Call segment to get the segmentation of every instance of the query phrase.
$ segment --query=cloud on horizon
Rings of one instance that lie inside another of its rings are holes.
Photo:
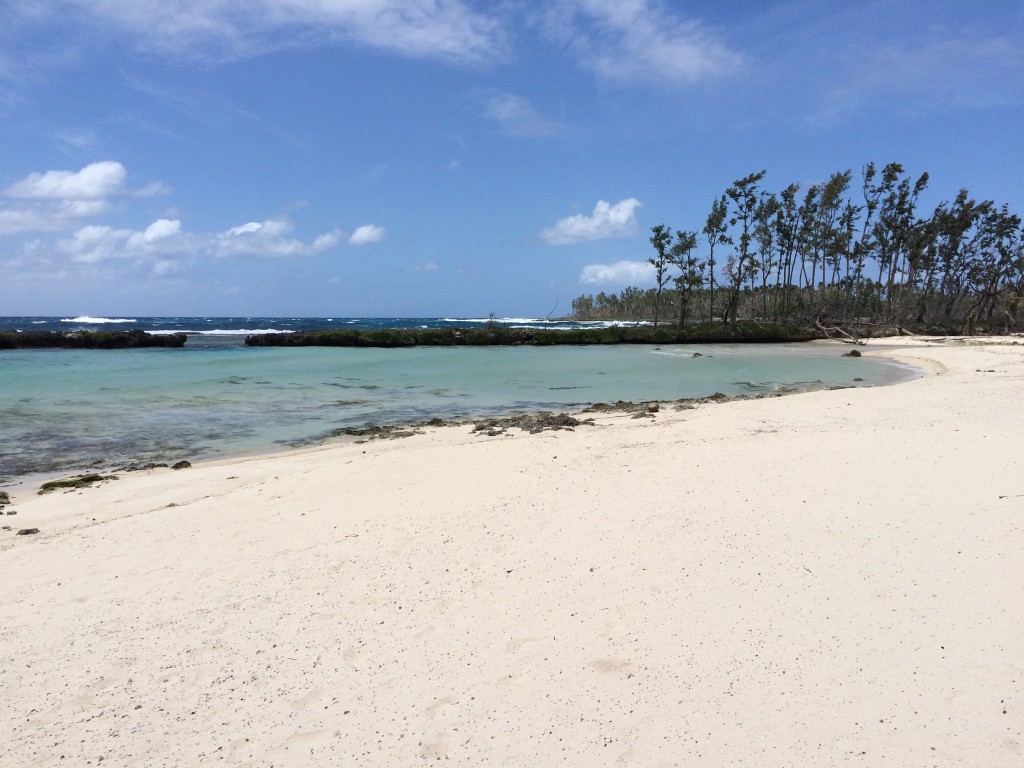
[[[294,229],[292,222],[285,218],[281,217],[258,222],[251,222],[232,228],[208,238],[203,249],[217,258],[239,257],[260,258],[274,258],[314,255],[339,245],[342,235],[337,230],[322,234],[309,243],[286,236]]]
[[[637,261],[621,260],[611,264],[593,264],[583,267],[578,282],[583,285],[594,286],[624,287],[633,286],[641,287],[652,284],[655,280],[655,269],[648,261]]]
[[[55,170],[32,174],[4,188],[0,202],[0,236],[67,232],[53,241],[40,236],[21,243],[20,253],[6,254],[5,264],[21,269],[61,270],[75,265],[95,267],[108,263],[128,264],[159,277],[181,273],[187,263],[197,257],[266,259],[309,256],[322,253],[340,245],[344,236],[337,230],[326,232],[308,242],[291,236],[294,225],[284,216],[250,222],[215,233],[194,233],[185,231],[180,220],[166,217],[156,219],[143,229],[113,227],[94,220],[115,210],[114,201],[127,201],[169,191],[161,182],[152,182],[136,190],[128,186],[128,173],[118,161],[103,161],[87,165],[79,171]],[[368,225],[359,228],[349,241],[358,244],[379,241],[385,234],[383,228]]]
[[[540,239],[549,245],[565,245],[610,238],[628,236],[634,233],[636,229],[635,211],[642,205],[636,198],[627,198],[613,205],[603,200],[599,200],[590,216],[579,214],[558,220],[554,226],[545,229],[539,234]]]

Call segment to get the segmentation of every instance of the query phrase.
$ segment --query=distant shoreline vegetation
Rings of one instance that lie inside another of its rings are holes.
[[[906,329],[925,334],[963,334],[1013,332],[1024,326],[1024,237],[1019,216],[991,201],[977,202],[962,188],[952,202],[942,202],[932,211],[919,211],[918,199],[929,183],[927,172],[913,181],[896,162],[879,170],[871,162],[863,168],[856,200],[850,193],[852,171],[836,172],[824,183],[811,185],[801,197],[798,183],[776,193],[760,188],[765,170],[735,181],[713,204],[700,230],[675,230],[662,224],[651,228],[654,255],[648,259],[656,285],[647,291],[632,286],[617,294],[581,295],[572,302],[573,320],[644,319],[658,327],[670,313],[677,328],[684,328],[690,320],[736,326],[742,320],[809,326],[828,336],[892,335]]]

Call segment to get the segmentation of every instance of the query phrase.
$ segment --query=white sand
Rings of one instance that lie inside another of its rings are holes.
[[[908,339],[871,343],[866,349],[925,364],[934,374],[896,387],[852,389],[660,412],[653,421],[614,414],[573,432],[472,437],[468,427],[440,429],[416,437],[129,475],[101,487],[42,496],[21,492],[4,524],[42,529],[36,537],[0,532],[0,766],[21,766],[411,766],[437,763],[476,766],[1014,766],[1024,762],[1024,345],[944,345]]]

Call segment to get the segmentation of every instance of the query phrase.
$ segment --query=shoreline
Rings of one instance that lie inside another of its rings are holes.
[[[857,349],[929,368],[929,375],[895,386],[819,390],[796,397],[747,399],[633,420],[629,414],[595,415],[597,427],[485,438],[441,426],[404,440],[321,445],[265,456],[204,462],[185,470],[138,472],[84,491],[15,497],[16,526],[39,526],[37,536],[0,539],[0,560],[21,586],[0,597],[0,644],[8,660],[0,674],[9,702],[0,726],[0,749],[13,763],[45,766],[110,759],[114,764],[409,765],[446,759],[463,764],[950,765],[1017,766],[1023,754],[1024,647],[1023,414],[1024,348],[1019,337],[1000,343],[937,344],[904,338]]]

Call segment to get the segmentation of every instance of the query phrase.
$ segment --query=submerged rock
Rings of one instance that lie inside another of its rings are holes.
[[[862,356],[862,353],[858,350],[854,349],[847,352],[842,355],[844,357],[858,358]]]

